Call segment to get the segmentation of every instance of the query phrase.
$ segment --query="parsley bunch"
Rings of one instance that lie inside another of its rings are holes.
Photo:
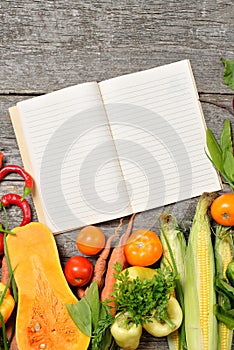
[[[152,317],[156,318],[159,322],[167,322],[168,320],[167,309],[168,301],[170,297],[170,292],[175,286],[174,282],[175,278],[174,274],[168,270],[156,269],[157,273],[149,280],[137,277],[131,280],[129,278],[128,268],[121,272],[122,269],[117,262],[115,267],[116,271],[115,277],[117,281],[115,284],[113,295],[117,306],[117,312],[123,313],[128,312],[131,316],[133,322],[137,325],[149,322]]]

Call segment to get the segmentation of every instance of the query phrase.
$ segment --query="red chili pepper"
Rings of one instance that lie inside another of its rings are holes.
[[[1,199],[1,206],[7,207],[8,205],[12,205],[12,204],[17,206],[22,210],[23,214],[23,219],[20,225],[21,226],[23,226],[31,222],[31,210],[29,205],[26,199],[21,200],[23,199],[17,194],[10,193],[3,195]]]
[[[0,168],[2,168],[2,163],[4,156],[4,155],[1,151],[0,154]]]
[[[33,180],[30,174],[27,172],[21,167],[17,165],[6,165],[0,169],[0,180],[2,180],[7,174],[12,173],[16,173],[20,175],[25,181],[24,192],[22,197],[20,198],[23,199],[27,196],[27,195],[31,193],[33,186]]]

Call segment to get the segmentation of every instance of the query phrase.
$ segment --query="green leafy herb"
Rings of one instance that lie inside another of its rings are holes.
[[[112,343],[113,341],[112,335],[111,335],[110,331],[110,327],[112,324],[114,320],[114,318],[111,314],[108,307],[104,303],[100,303],[100,317],[98,321],[97,326],[93,333],[91,348],[91,350],[97,350],[101,349],[105,350],[110,348],[111,344],[112,344],[113,349],[116,349]]]
[[[212,132],[209,128],[207,128],[206,135],[206,142],[209,153],[208,157],[213,164],[215,168],[219,171],[224,180],[228,183],[234,191],[234,163],[233,146],[231,128],[230,121],[225,119],[220,139],[220,146]]]
[[[226,60],[223,58],[221,58],[222,63],[223,61],[224,67],[224,81],[230,88],[234,90],[234,60]]]
[[[99,295],[98,286],[96,280],[95,282],[94,280],[88,289],[86,296],[86,299],[89,305],[91,310],[91,314],[92,324],[94,331],[96,328],[98,323],[100,310]]]
[[[92,328],[91,311],[89,304],[85,298],[82,298],[81,300],[76,303],[72,304],[66,304],[67,309],[70,316],[78,328],[85,334],[90,337],[91,337],[92,332]]]
[[[174,287],[174,274],[169,271],[164,271],[160,269],[156,269],[157,273],[151,280],[137,278],[130,280],[129,277],[128,269],[126,269],[122,272],[119,271],[118,264],[115,265],[117,272],[115,275],[118,281],[115,285],[113,294],[117,308],[117,312],[128,312],[131,316],[133,321],[136,325],[143,324],[149,320],[152,317],[152,313],[155,309],[155,317],[160,321],[164,321],[168,319],[167,310],[168,301],[170,296],[170,292]]]
[[[98,286],[95,280],[89,287],[85,297],[84,296],[81,300],[74,304],[67,304],[66,306],[69,314],[78,328],[85,334],[91,338],[89,349],[92,350],[107,350],[111,349],[114,350],[118,350],[119,348],[114,341],[112,336],[110,332],[110,327],[112,324],[114,319],[110,312],[108,307],[103,303],[100,302],[99,295]]]

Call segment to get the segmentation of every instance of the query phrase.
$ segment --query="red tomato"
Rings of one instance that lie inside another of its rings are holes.
[[[3,255],[4,253],[4,236],[1,232],[0,234],[0,255]]]
[[[161,258],[162,254],[162,245],[160,240],[158,236],[152,231],[140,229],[132,233],[125,246],[124,249],[125,256],[129,264],[135,266],[148,266],[153,264]]]
[[[78,247],[79,251],[86,255],[95,255],[101,251],[104,248],[105,244],[105,236],[103,232],[98,228],[94,226],[86,226],[78,233],[76,241],[77,249]]]
[[[234,194],[227,193],[220,196],[216,198],[213,202],[211,206],[211,215],[214,220],[219,224],[225,226],[234,226]]]
[[[72,256],[67,262],[65,266],[64,273],[67,280],[69,284],[73,286],[77,286],[81,287],[81,286],[85,285],[91,280],[93,272],[93,266],[91,262],[86,258],[81,256]]]

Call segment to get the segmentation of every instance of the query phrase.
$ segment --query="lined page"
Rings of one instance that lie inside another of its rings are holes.
[[[108,220],[130,213],[129,200],[118,162],[116,152],[110,132],[97,83],[87,83],[68,88],[18,103],[17,105],[24,137],[29,156],[36,185],[36,194],[40,199],[41,208],[38,208],[39,221],[45,222],[53,232],[61,232],[86,225]],[[39,216],[43,208],[43,215]]]
[[[134,212],[142,211],[197,196],[206,191],[214,191],[220,189],[219,177],[204,152],[205,142],[205,126],[190,65],[188,59],[164,66],[108,80],[100,83],[100,87],[105,105],[117,151],[128,190]]]

